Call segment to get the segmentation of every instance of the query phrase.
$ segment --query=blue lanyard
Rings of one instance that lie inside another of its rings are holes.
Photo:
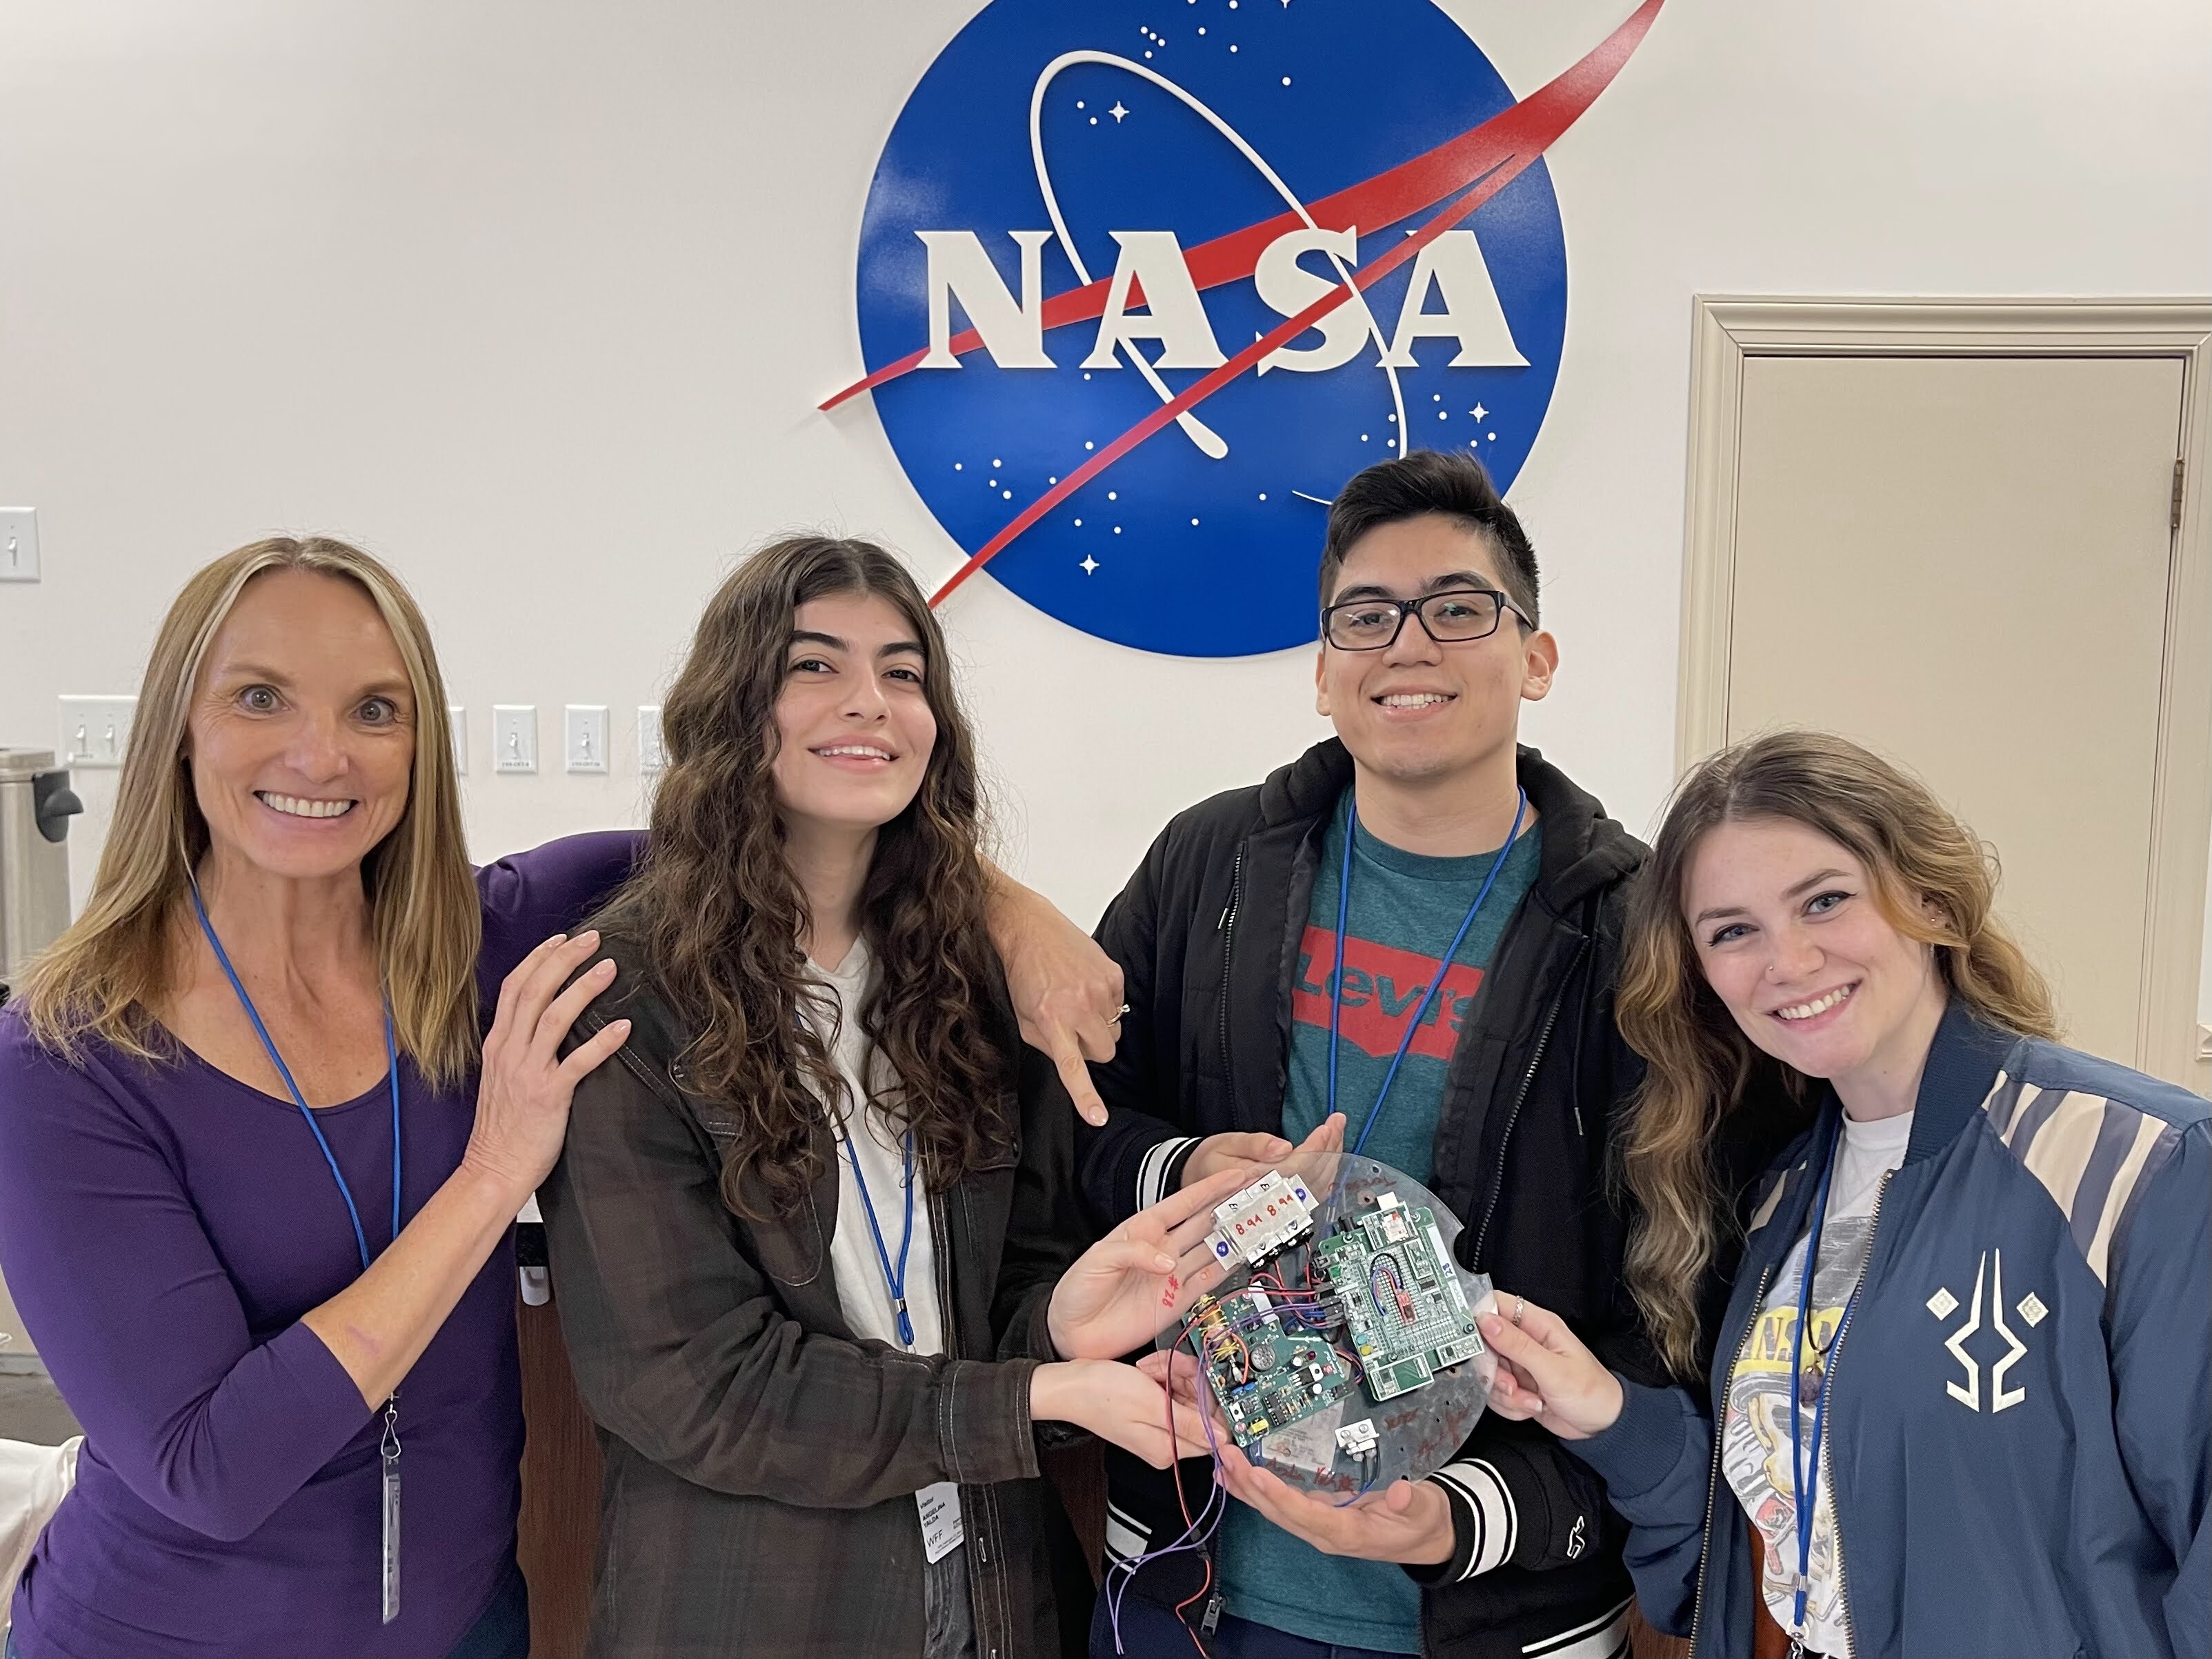
[[[1351,1150],[1357,1156],[1364,1148],[1398,1070],[1466,935],[1516,846],[1527,805],[1526,789],[1519,791],[1516,815],[1504,846],[1499,850],[1406,1030],[1358,1137]],[[1356,801],[1350,804],[1340,876],[1328,1075],[1328,1116],[1335,1114],[1338,1091],[1338,1052],[1353,849],[1358,830]]]
[[[915,1343],[904,1289],[914,1228],[914,1181],[915,1139],[910,1127],[904,1133],[904,1227],[896,1268],[895,1273],[872,1200],[855,1152],[850,1124],[846,1124],[840,1135],[863,1203],[878,1261],[893,1302],[897,1331],[902,1343],[910,1350]]]
[[[198,923],[270,1058],[322,1152],[349,1213],[363,1272],[367,1271],[372,1260],[357,1206],[327,1139],[280,1054],[216,933],[195,884],[191,893]],[[392,1237],[395,1241],[400,1228],[402,1162],[400,1132],[400,1088],[393,1024],[387,1000],[385,1010],[385,1033],[392,1124]]]
[[[1824,1366],[1815,1401],[1809,1446],[1801,1449],[1797,1429],[1803,1348],[1808,1340],[1812,1292],[1820,1241],[1837,1158],[1840,1120],[1830,1136],[1826,1164],[1821,1179],[1807,1238],[1805,1263],[1797,1306],[1797,1321],[1791,1347],[1791,1392],[1789,1404],[1791,1429],[1791,1467],[1798,1547],[1798,1562],[1795,1584],[1794,1634],[1802,1646],[1809,1589],[1809,1561],[1814,1528],[1813,1498],[1818,1476],[1818,1461],[1824,1428],[1826,1403],[1833,1373],[1832,1364]],[[1838,1335],[1863,1281],[1863,1273],[1838,1316]]]

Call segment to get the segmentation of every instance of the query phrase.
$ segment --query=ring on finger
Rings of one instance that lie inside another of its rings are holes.
[[[1510,1316],[1511,1323],[1517,1328],[1521,1326],[1526,1306],[1525,1297],[1516,1296],[1515,1308]]]

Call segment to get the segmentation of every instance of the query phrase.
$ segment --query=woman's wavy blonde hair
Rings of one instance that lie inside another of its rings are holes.
[[[477,1053],[475,965],[481,937],[481,915],[462,830],[442,682],[425,620],[404,584],[380,562],[345,543],[320,538],[274,538],[241,547],[207,564],[187,581],[165,617],[148,663],[118,783],[114,815],[84,911],[30,966],[20,991],[29,1030],[46,1048],[76,1061],[90,1038],[149,1060],[175,1053],[155,1012],[172,989],[175,942],[193,872],[209,845],[209,830],[196,800],[185,747],[191,703],[210,645],[249,583],[274,570],[301,570],[355,583],[377,608],[406,667],[415,706],[415,748],[410,790],[402,818],[362,864],[379,968],[390,1000],[398,1044],[434,1085],[447,1086],[466,1075]]]
[[[1720,823],[1767,818],[1797,823],[1844,847],[1869,871],[1881,912],[1903,935],[1931,946],[1948,991],[1985,1022],[2024,1035],[2055,1036],[2057,1026],[2047,985],[1992,913],[1999,873],[1997,856],[1912,775],[1856,744],[1824,732],[1783,731],[1743,741],[1703,761],[1680,781],[1631,896],[1618,1018],[1625,1039],[1649,1064],[1626,1116],[1620,1172],[1638,1208],[1626,1259],[1627,1282],[1662,1356],[1680,1376],[1698,1371],[1698,1291],[1723,1227],[1735,1224],[1713,1162],[1717,1133],[1756,1078],[1805,1098],[1808,1079],[1754,1048],[1705,981],[1683,910],[1683,884],[1698,845]]]

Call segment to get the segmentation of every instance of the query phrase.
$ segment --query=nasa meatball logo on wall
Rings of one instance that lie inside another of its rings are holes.
[[[882,151],[866,204],[857,268],[860,338],[868,374],[823,406],[867,391],[902,470],[939,522],[969,556],[938,599],[982,568],[1031,605],[1089,634],[1153,653],[1230,657],[1310,643],[1317,636],[1315,580],[1328,501],[1359,468],[1419,447],[1468,450],[1510,487],[1540,430],[1560,364],[1569,277],[1559,205],[1541,155],[1619,72],[1659,9],[1650,0],[1577,64],[1519,102],[1474,40],[1430,0],[994,0],[938,55],[907,101]]]

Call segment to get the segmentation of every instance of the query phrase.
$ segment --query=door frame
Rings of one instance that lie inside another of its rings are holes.
[[[1726,741],[1743,365],[1748,356],[2099,356],[2178,358],[2185,369],[2178,459],[2184,464],[2183,494],[2171,547],[2136,1065],[2149,1073],[2199,1088],[2196,1012],[2207,895],[2206,848],[2212,842],[2212,496],[2206,475],[2212,428],[2212,299],[1838,298],[1694,295],[1675,756],[1678,772]]]

